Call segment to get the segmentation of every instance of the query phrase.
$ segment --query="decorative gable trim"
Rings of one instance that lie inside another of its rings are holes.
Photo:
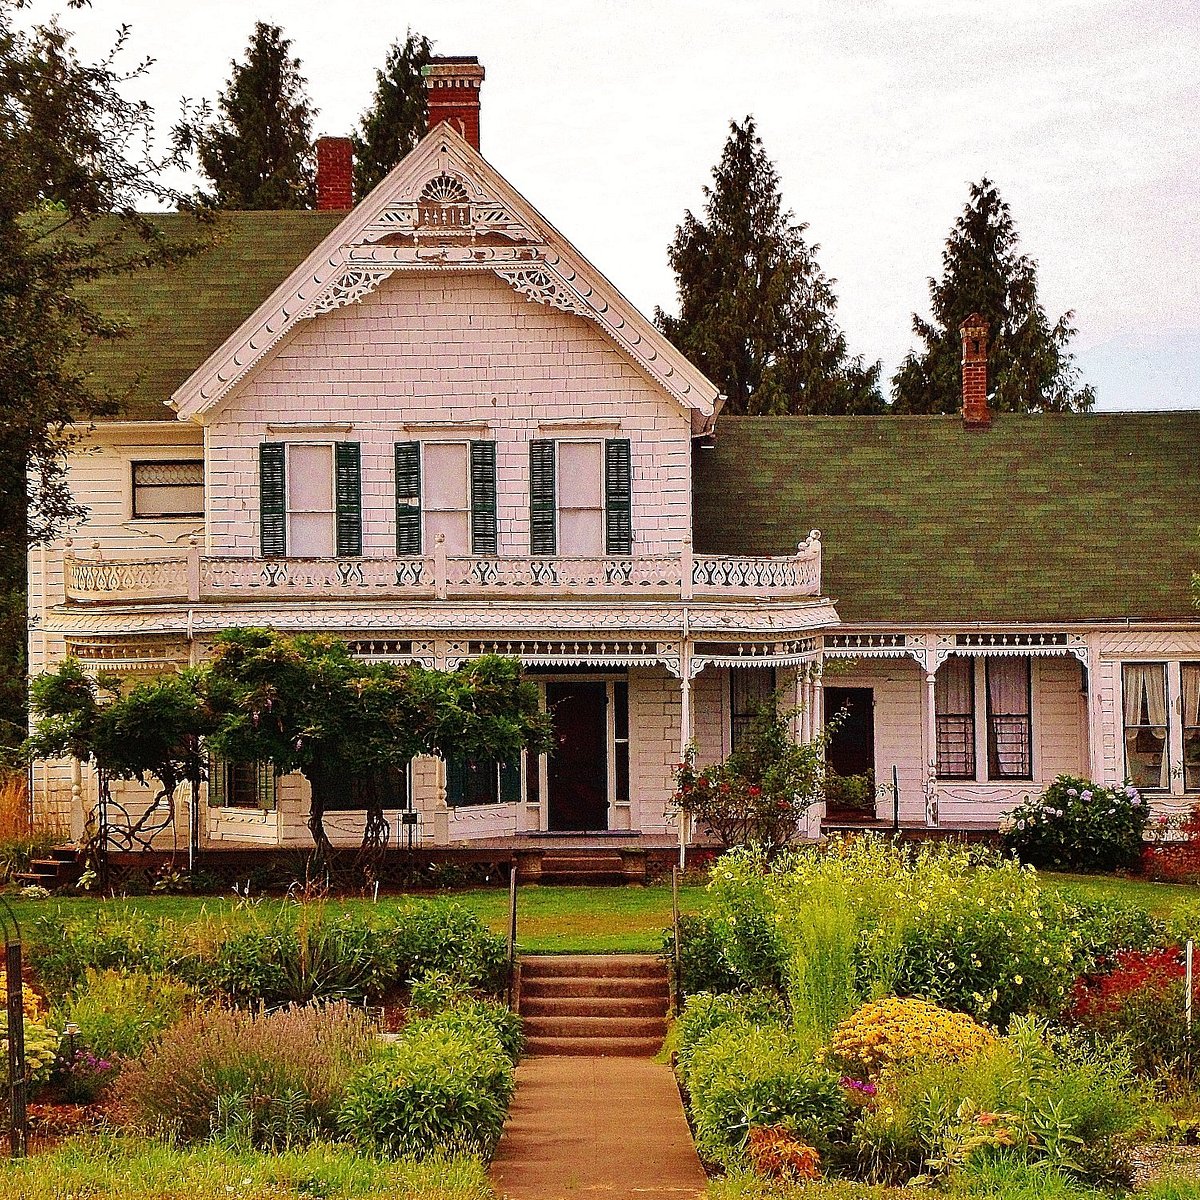
[[[454,130],[442,123],[417,146],[173,395],[171,402],[181,417],[203,423],[206,415],[298,323],[360,302],[394,273],[486,271],[496,275],[526,299],[589,320],[654,381],[693,414],[693,426],[713,416],[722,400],[717,390],[608,280],[580,255]]]

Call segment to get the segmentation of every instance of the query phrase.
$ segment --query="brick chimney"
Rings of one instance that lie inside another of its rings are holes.
[[[979,313],[971,313],[960,326],[962,341],[962,412],[965,429],[985,429],[990,426],[992,418],[987,399],[988,382],[987,361],[989,324]]]
[[[478,151],[480,147],[480,87],[485,76],[484,70],[476,57],[455,57],[433,56],[423,70],[428,108],[428,128],[432,131],[440,122],[447,122]]]
[[[317,160],[317,209],[323,211],[344,211],[353,208],[353,144],[349,137],[321,136],[316,143]]]

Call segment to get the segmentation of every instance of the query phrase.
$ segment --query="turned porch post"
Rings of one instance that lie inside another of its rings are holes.
[[[681,702],[680,737],[680,761],[684,761],[689,751],[693,736],[692,691],[692,668],[690,640],[687,635],[687,609],[684,613],[685,635],[681,642],[680,651],[680,680]],[[679,864],[681,870],[686,868],[686,850],[690,835],[688,815],[681,808],[678,814]]]
[[[932,826],[938,824],[937,787],[937,733],[936,710],[936,669],[927,672],[926,677],[925,710],[925,734],[927,750],[927,777],[925,783],[926,824]]]

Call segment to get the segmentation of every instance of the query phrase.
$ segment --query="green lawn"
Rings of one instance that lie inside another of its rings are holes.
[[[662,932],[672,925],[671,890],[667,886],[590,888],[584,887],[523,887],[518,894],[518,944],[522,951],[563,952],[654,952],[660,948]],[[33,901],[11,898],[17,917],[24,924],[36,916],[59,909],[65,914],[81,914],[103,906],[112,912],[143,912],[174,921],[188,921],[203,915],[235,915],[246,903],[231,897],[147,896],[105,900],[82,896]],[[508,893],[506,888],[452,890],[436,893],[437,898],[447,899],[470,909],[495,931],[508,933]],[[680,894],[682,912],[697,912],[706,901],[703,887],[682,887]],[[347,899],[329,901],[331,911],[373,908],[371,900]],[[377,904],[381,910],[405,903],[405,897],[382,896]],[[281,905],[287,901],[267,899],[262,905]]]
[[[1046,886],[1088,899],[1113,899],[1136,903],[1156,916],[1166,917],[1178,908],[1200,903],[1200,885],[1163,883],[1116,877],[1042,872],[1041,877]]]

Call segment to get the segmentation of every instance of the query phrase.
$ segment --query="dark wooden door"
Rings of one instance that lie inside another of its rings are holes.
[[[548,830],[553,831],[597,831],[608,829],[608,772],[607,687],[603,682],[579,682],[547,683],[545,700],[554,720],[554,748],[548,756]]]
[[[840,776],[859,775],[874,769],[874,712],[873,689],[825,686],[824,691],[824,708],[827,721],[840,716],[839,722],[833,730],[826,748],[826,759],[830,767]]]

